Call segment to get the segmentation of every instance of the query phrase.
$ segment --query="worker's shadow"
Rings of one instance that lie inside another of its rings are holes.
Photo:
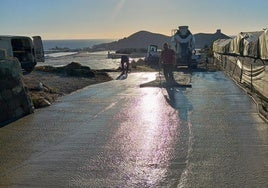
[[[189,101],[185,95],[185,92],[187,88],[191,88],[193,86],[192,85],[188,83],[186,84],[181,84],[176,81],[174,83],[170,84],[166,83],[164,79],[163,81],[159,75],[155,80],[146,83],[140,84],[141,89],[142,88],[147,87],[157,87],[161,88],[166,89],[168,95],[164,95],[165,98],[168,104],[173,108],[178,111],[179,115],[179,118],[184,121],[188,121],[188,113],[193,109],[192,105]]]
[[[127,79],[128,75],[128,74],[121,73],[116,79],[117,80],[123,80]]]
[[[192,112],[193,107],[189,100],[187,98],[184,93],[186,90],[186,88],[180,87],[181,88],[175,87],[167,87],[166,90],[168,94],[168,96],[166,95],[164,96],[168,104],[173,108],[178,111],[179,116],[180,120],[182,120],[186,122],[188,121],[188,115],[191,110]]]

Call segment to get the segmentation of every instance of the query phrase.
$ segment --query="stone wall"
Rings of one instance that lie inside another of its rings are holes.
[[[20,118],[24,116],[34,112],[34,110],[31,99],[29,98],[23,85],[21,77],[22,75],[20,64],[16,58],[12,59],[7,59],[3,53],[2,53],[0,57],[0,127]]]

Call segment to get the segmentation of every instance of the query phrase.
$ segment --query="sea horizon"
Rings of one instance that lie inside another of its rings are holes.
[[[64,48],[73,49],[71,50],[77,49],[92,48],[94,45],[116,41],[116,39],[50,39],[46,40],[42,40],[43,44],[44,50],[47,51],[53,48]]]

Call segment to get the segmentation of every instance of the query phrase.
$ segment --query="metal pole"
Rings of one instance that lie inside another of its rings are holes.
[[[253,78],[252,77],[253,77],[252,73],[253,75],[252,70],[252,62],[251,64],[251,92],[253,92],[253,85],[252,81],[253,83]]]

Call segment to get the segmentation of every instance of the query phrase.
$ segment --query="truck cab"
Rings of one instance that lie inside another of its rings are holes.
[[[158,64],[160,55],[160,52],[158,50],[158,46],[156,45],[150,44],[147,48],[147,52],[145,60],[147,62],[150,64]]]
[[[37,62],[43,62],[45,61],[42,41],[40,36],[33,36],[32,38],[25,36],[0,36],[0,49],[2,49],[6,51],[7,56],[16,58],[19,60],[22,69],[29,73],[33,70]]]

